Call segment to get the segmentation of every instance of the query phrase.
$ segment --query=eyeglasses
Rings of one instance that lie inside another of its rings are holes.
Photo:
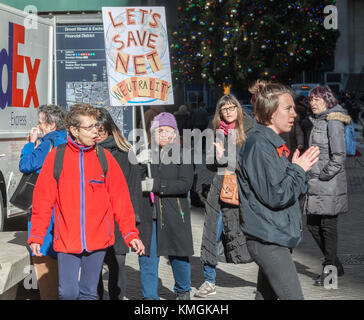
[[[159,130],[154,131],[160,135],[164,135],[162,134],[166,135],[170,135],[174,133],[175,132],[174,130],[166,129],[162,129],[160,130]]]
[[[87,131],[92,131],[95,127],[98,131],[100,127],[100,124],[98,123],[94,123],[96,124],[93,124],[89,126],[79,126],[79,128],[81,128]]]
[[[233,112],[235,110],[236,106],[232,106],[225,108],[221,108],[220,111],[221,114],[226,114],[228,112]]]

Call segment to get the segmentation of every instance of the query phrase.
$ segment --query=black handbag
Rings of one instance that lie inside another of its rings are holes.
[[[24,173],[17,187],[10,200],[10,203],[19,208],[25,211],[27,211],[32,207],[33,195],[34,188],[39,175],[36,171],[31,173]],[[54,145],[54,141],[50,138],[51,145],[50,146],[49,153],[53,149]]]
[[[34,188],[39,174],[35,172],[31,172],[33,173],[29,173],[23,174],[23,175],[17,187],[10,200],[10,203],[19,208],[25,211],[29,210],[30,209],[32,205],[33,195]]]

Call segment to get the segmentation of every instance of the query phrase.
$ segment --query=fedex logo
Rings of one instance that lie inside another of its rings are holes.
[[[38,95],[36,85],[36,81],[41,59],[35,59],[33,65],[30,57],[20,55],[18,51],[18,44],[24,44],[25,38],[25,30],[24,26],[9,22],[9,29],[8,52],[5,48],[1,50],[0,55],[0,108],[3,109],[7,106],[22,107],[29,107],[32,99],[33,99],[34,108],[39,106]],[[17,87],[17,75],[24,73],[24,61],[29,81],[29,85],[26,94],[23,89]],[[2,79],[3,71],[5,65],[7,70],[7,87],[3,89],[3,83]]]

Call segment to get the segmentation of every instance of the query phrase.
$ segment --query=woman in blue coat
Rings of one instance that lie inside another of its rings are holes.
[[[40,172],[46,157],[52,148],[66,142],[66,133],[64,124],[64,120],[66,112],[59,106],[55,105],[43,105],[38,107],[38,126],[31,129],[28,138],[28,142],[22,149],[19,166],[19,170],[24,173]],[[41,249],[42,257],[32,256],[33,263],[36,269],[38,283],[40,294],[42,300],[54,300],[58,299],[58,269],[57,265],[56,254],[53,248],[53,232],[54,216],[53,214]],[[31,229],[31,213],[28,214],[28,233]],[[39,131],[43,137],[38,139]]]
[[[307,191],[307,173],[318,160],[319,151],[318,147],[311,147],[301,157],[298,149],[293,153],[292,163],[288,160],[289,151],[279,134],[291,131],[296,116],[294,103],[290,89],[280,84],[261,84],[255,100],[256,127],[246,141],[240,153],[238,171],[239,194],[243,221],[242,227],[247,239],[247,245],[250,255],[259,267],[256,299],[304,299],[295,266],[291,256],[291,249],[298,245],[302,237],[302,215],[299,203],[299,197]]]

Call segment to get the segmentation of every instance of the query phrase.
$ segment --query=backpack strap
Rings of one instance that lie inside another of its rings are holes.
[[[59,180],[60,176],[63,166],[63,162],[64,158],[65,150],[67,143],[66,143],[58,145],[56,152],[54,163],[54,167],[53,174],[57,182],[57,189],[59,185]]]
[[[60,175],[62,171],[64,158],[65,150],[67,143],[65,143],[57,146],[55,157],[53,175],[57,182],[57,187],[58,189]],[[104,149],[103,147],[97,145],[96,148],[96,153],[97,155],[105,177],[108,169],[108,165]]]
[[[96,147],[96,152],[101,166],[104,173],[105,179],[106,177],[107,172],[108,168],[108,165],[104,149],[102,146],[98,145]]]

